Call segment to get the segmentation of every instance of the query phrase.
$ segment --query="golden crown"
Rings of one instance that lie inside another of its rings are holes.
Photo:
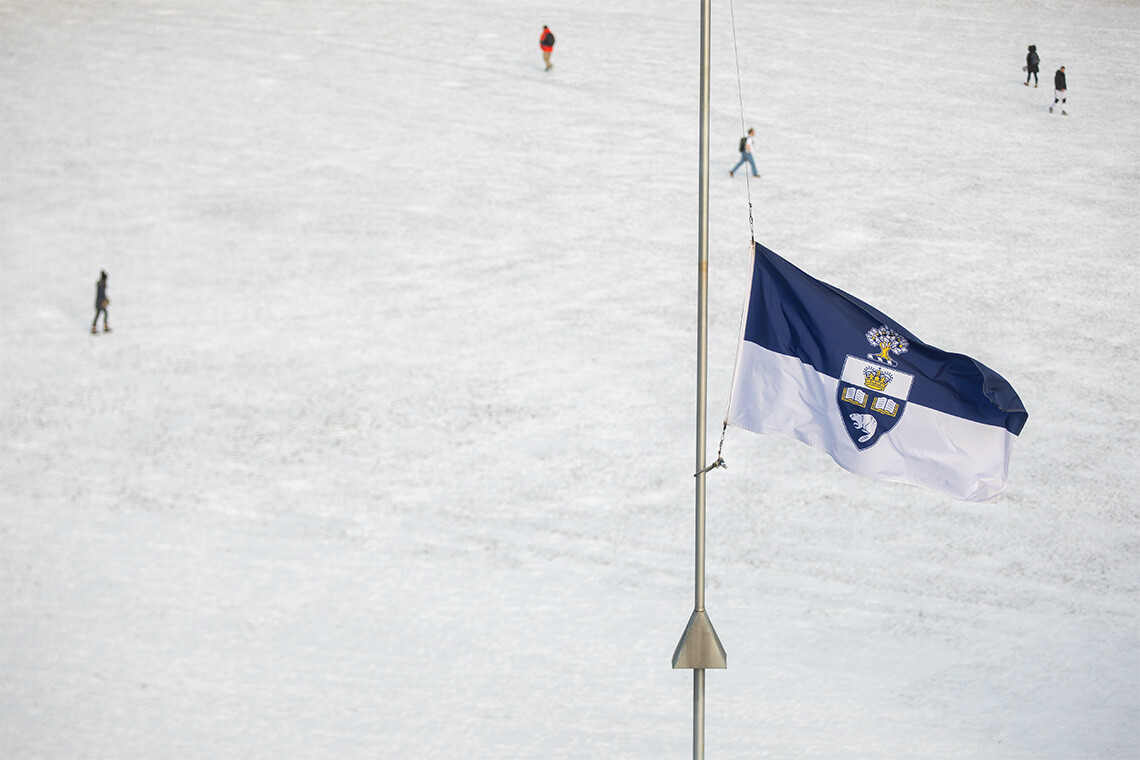
[[[893,375],[877,368],[869,367],[864,367],[865,384],[874,390],[883,391],[893,378]]]

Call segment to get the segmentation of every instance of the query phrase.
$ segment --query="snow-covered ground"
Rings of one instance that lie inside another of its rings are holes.
[[[669,665],[692,604],[699,3],[695,0],[354,0],[0,1],[0,737],[4,758],[678,758],[690,756],[691,674]],[[1130,1],[735,0],[745,124],[756,126],[762,180],[750,183],[758,240],[808,271],[878,306],[932,345],[973,355],[1011,380],[1030,410],[1005,495],[990,505],[963,504],[917,488],[860,479],[792,440],[728,431],[724,469],[708,476],[708,611],[728,652],[729,670],[708,672],[709,757],[886,758],[1134,758],[1140,755],[1140,505],[1137,498],[1137,223],[1140,218],[1140,6]],[[711,458],[719,437],[747,274],[749,226],[745,179],[727,177],[742,124],[728,4],[715,0],[709,396]],[[98,270],[108,270],[112,334],[88,334]],[[1067,66],[1070,116],[1047,113],[1056,66]],[[544,23],[558,35],[553,71],[544,73],[536,40]],[[1026,45],[1042,53],[1041,88],[1022,86]]]

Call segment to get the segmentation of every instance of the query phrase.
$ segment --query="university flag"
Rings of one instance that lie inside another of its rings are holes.
[[[972,358],[927,346],[896,322],[864,302],[809,275],[761,245],[753,243],[751,289],[745,305],[726,423],[754,432],[786,434],[827,453],[843,468],[868,477],[920,485],[966,501],[988,501],[1004,491],[1012,445],[1029,416],[1012,386],[997,373]]]

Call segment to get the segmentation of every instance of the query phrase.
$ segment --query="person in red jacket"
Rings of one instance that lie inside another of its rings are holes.
[[[540,38],[540,47],[543,53],[543,58],[546,70],[549,71],[552,67],[551,56],[555,42],[555,37],[548,27],[544,25]]]

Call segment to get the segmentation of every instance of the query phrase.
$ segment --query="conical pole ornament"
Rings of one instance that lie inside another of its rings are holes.
[[[673,655],[672,665],[674,669],[727,669],[726,653],[706,612],[706,610],[694,610]]]

